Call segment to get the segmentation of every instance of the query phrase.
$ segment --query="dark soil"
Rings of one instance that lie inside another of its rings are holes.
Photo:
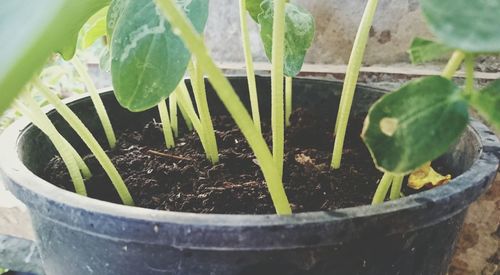
[[[193,132],[187,133],[176,139],[177,146],[172,149],[165,149],[161,125],[152,121],[143,127],[139,126],[135,129],[123,129],[119,135],[117,148],[108,153],[124,179],[138,207],[174,211],[205,213],[241,213],[250,214],[275,213],[263,176],[253,154],[242,135],[230,117],[220,116],[214,118],[214,125],[220,153],[220,162],[214,166],[206,159],[198,136]],[[375,169],[369,153],[359,137],[363,121],[360,117],[350,123],[343,156],[342,169],[333,171],[329,170],[333,140],[332,134],[333,120],[316,114],[310,110],[298,109],[293,114],[291,119],[292,125],[286,129],[286,139],[284,169],[284,185],[294,212],[328,210],[369,204],[374,193],[381,173]],[[84,157],[93,172],[93,177],[85,183],[90,197],[112,202],[120,202],[118,197],[106,175],[93,156]],[[68,190],[74,190],[66,169],[59,157],[54,157],[47,166],[44,177],[48,181]],[[271,137],[268,124],[263,127],[266,139],[270,144]]]

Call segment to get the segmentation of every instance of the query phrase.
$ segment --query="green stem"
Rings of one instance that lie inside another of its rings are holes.
[[[391,200],[395,200],[400,198],[401,196],[401,189],[404,177],[405,176],[394,176],[393,179],[391,187],[390,198]]]
[[[49,139],[59,153],[68,170],[68,172],[75,188],[75,192],[80,195],[87,196],[85,184],[75,158],[71,151],[68,147],[55,127],[35,102],[29,96],[25,96],[24,100],[28,105],[28,107],[18,103],[15,103],[16,108],[18,109],[32,121],[34,125],[40,129],[43,133],[47,135]]]
[[[185,84],[184,80],[182,80],[176,89],[177,98],[180,108],[185,111],[187,116],[191,122],[200,139],[200,140],[208,158],[209,158],[209,150],[204,131],[203,127],[200,120],[197,115],[188,90]]]
[[[133,200],[122,178],[113,164],[93,135],[73,111],[67,106],[46,86],[38,79],[35,79],[34,84],[46,98],[56,109],[61,116],[67,121],[88,147],[102,166],[104,170],[109,177],[124,204],[129,205],[134,205]]]
[[[163,132],[165,141],[165,144],[167,148],[173,148],[175,145],[174,137],[172,131],[169,114],[167,108],[165,100],[163,100],[158,104],[158,108],[162,125]]]
[[[198,112],[201,124],[207,145],[208,149],[207,154],[212,163],[215,164],[219,161],[218,150],[215,134],[206,96],[205,81],[203,74],[198,65],[192,59],[188,66],[188,70],[191,77],[191,82]]]
[[[116,138],[111,122],[107,113],[104,105],[95,86],[93,81],[88,73],[87,69],[76,56],[71,60],[71,61],[78,73],[82,78],[85,85],[92,101],[95,107],[100,121],[104,129],[105,134],[107,138],[110,148],[115,148],[116,144]]]
[[[292,100],[293,78],[291,77],[285,77],[285,118],[286,126],[290,126],[290,118],[292,110]]]
[[[466,76],[465,85],[465,89],[464,91],[466,96],[470,96],[473,94],[474,88],[474,68],[475,64],[474,55],[472,54],[466,54],[465,60]]]
[[[369,37],[369,33],[378,4],[378,0],[368,0],[354,43],[345,78],[343,88],[340,104],[337,117],[337,122],[335,126],[335,138],[334,147],[331,166],[333,170],[340,168],[341,160],[348,121],[358,78],[364,54]]]
[[[284,151],[284,129],[285,125],[284,112],[284,89],[283,85],[284,71],[284,48],[285,26],[285,10],[286,0],[274,0],[274,6],[272,48],[271,93],[272,93],[271,110],[272,138],[273,158],[280,175],[282,175]]]
[[[170,121],[172,130],[175,137],[178,137],[179,133],[178,129],[178,125],[177,106],[177,98],[175,93],[172,93],[169,97],[169,103],[170,117]]]
[[[159,8],[173,26],[179,30],[180,37],[196,58],[202,70],[207,74],[209,79],[217,94],[240,129],[247,140],[255,155],[265,177],[270,194],[277,213],[280,215],[287,215],[291,214],[291,209],[282,183],[281,176],[275,164],[272,156],[263,137],[258,131],[253,121],[231,84],[218,67],[210,56],[202,36],[198,34],[190,22],[176,4],[174,0],[155,0]]]
[[[28,95],[22,95],[24,100],[28,104],[28,108],[37,112],[35,118],[40,119],[40,125],[36,126],[43,132],[50,132],[53,125],[47,115],[41,110],[39,105]],[[56,128],[57,135],[58,134],[60,139],[63,141],[65,148],[70,151],[74,158],[82,174],[84,179],[89,179],[93,176],[89,168],[83,159],[73,146],[59,133]],[[26,114],[28,116],[32,114]],[[31,120],[34,121],[34,119]]]
[[[456,72],[459,68],[463,61],[465,57],[465,53],[459,50],[456,50],[452,55],[441,75],[445,78],[450,79],[454,76]]]
[[[89,168],[83,159],[73,146],[61,135],[62,138],[67,147],[71,152],[75,159],[80,170],[82,174],[84,179],[90,179],[92,176],[92,174]]]
[[[385,199],[390,186],[394,176],[388,173],[385,173],[379,183],[375,194],[372,201],[372,205],[380,204],[380,203],[384,202]]]
[[[183,107],[179,102],[177,94],[177,92],[174,92],[175,95],[176,93],[177,103],[178,107],[185,122],[185,124],[188,130],[191,131],[193,130],[193,125],[190,119],[188,113],[187,115],[187,111],[185,111]],[[183,79],[182,81],[184,81]]]
[[[246,0],[240,0],[240,21],[244,53],[246,65],[247,83],[248,81],[250,104],[251,102],[252,118],[257,129],[261,134],[261,125],[259,107],[255,76],[254,67],[252,58],[250,42],[250,38],[247,21]]]

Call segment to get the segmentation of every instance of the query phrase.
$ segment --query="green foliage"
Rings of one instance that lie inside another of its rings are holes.
[[[285,51],[284,74],[290,77],[296,76],[300,72],[306,54],[313,41],[315,30],[315,24],[314,17],[306,10],[292,4],[286,3],[285,32]],[[261,5],[262,12],[258,16],[258,21],[260,25],[260,34],[267,57],[271,61],[272,53],[273,12],[274,14],[273,3],[271,0],[264,0]]]
[[[0,89],[2,93],[2,100],[0,100],[0,114],[6,109],[22,88],[32,77],[35,72],[41,69],[48,57],[54,52],[60,52],[65,59],[70,59],[74,54],[79,31],[84,23],[96,12],[108,4],[110,0],[39,0],[35,1],[27,0],[1,0],[0,5],[0,37],[6,38],[2,41],[2,50],[0,54]]]
[[[397,91],[384,96],[371,107],[363,130],[362,137],[369,149],[379,169],[396,174],[405,174],[438,157],[447,151],[449,147],[460,135],[468,123],[468,107],[466,99],[462,95],[460,89],[451,81],[445,78],[437,76],[432,76],[407,83]]]
[[[87,22],[81,32],[81,48],[85,49],[91,46],[98,39],[105,36],[107,32],[106,16],[108,12],[109,7],[105,7],[91,17]]]
[[[438,38],[445,44],[453,48],[460,49],[466,52],[477,53],[500,52],[500,0],[422,0],[421,3],[423,13],[431,29]]]
[[[488,86],[481,91],[472,93],[470,99],[470,104],[489,122],[494,125],[495,129],[500,129],[500,80],[496,80]]]
[[[116,97],[121,105],[132,111],[141,111],[155,106],[170,95],[183,77],[190,59],[190,54],[171,26],[160,14],[153,0],[114,0],[108,14],[108,34],[112,35],[111,40],[111,68]],[[176,1],[182,3],[184,10],[199,33],[203,31],[208,15],[208,1],[204,0]]]
[[[410,59],[413,64],[419,64],[427,62],[436,60],[444,57],[445,56],[450,54],[454,50],[447,46],[440,43],[418,37],[413,40],[409,50]]]
[[[261,5],[264,0],[245,0],[246,2],[246,8],[253,20],[258,23],[258,15],[262,12]]]

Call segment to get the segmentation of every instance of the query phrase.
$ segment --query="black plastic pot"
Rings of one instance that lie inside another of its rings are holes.
[[[123,206],[80,196],[58,188],[36,176],[55,151],[43,134],[25,121],[20,121],[9,129],[1,138],[2,151],[0,167],[10,190],[29,207],[46,274],[256,274],[387,274],[445,274],[453,251],[454,244],[468,206],[489,187],[498,169],[500,148],[496,136],[481,123],[473,120],[461,139],[444,158],[457,176],[447,185],[377,206],[362,206],[330,212],[314,212],[297,214],[287,217],[272,215],[222,215],[169,212]],[[294,104],[308,107],[330,106],[332,116],[337,106],[341,87],[339,82],[303,79],[296,79],[294,83]],[[134,120],[150,120],[157,112],[131,113],[119,107],[111,92],[101,94],[114,123],[129,123]],[[73,100],[69,104],[91,129],[100,129],[89,97]],[[354,104],[354,112],[364,112],[384,91],[360,85]],[[269,112],[269,96],[270,78],[260,76],[257,81],[264,115]],[[61,131],[75,144],[79,144],[78,139],[57,114],[51,111],[50,116]],[[247,87],[245,78],[234,76],[231,81],[246,102]],[[214,112],[224,110],[208,86]]]

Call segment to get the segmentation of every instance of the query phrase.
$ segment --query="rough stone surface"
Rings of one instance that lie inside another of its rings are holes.
[[[358,26],[367,0],[310,1],[306,0],[292,0],[311,12],[316,20],[316,36],[312,46],[306,58],[306,62],[311,63],[334,64],[343,64],[347,63]],[[422,18],[417,0],[380,0],[370,35],[369,43],[366,53],[365,64],[389,64],[397,62],[408,62],[408,57],[406,52],[414,36],[432,37]],[[238,0],[210,0],[210,16],[206,31],[207,42],[216,60],[228,62],[244,61],[239,23]],[[267,61],[260,40],[257,26],[252,21],[249,25],[251,31],[252,51],[256,61]]]
[[[500,262],[500,176],[497,174],[497,178],[491,189],[478,201],[471,206],[466,217],[466,221],[462,229],[462,232],[457,244],[457,250],[449,271],[449,275],[460,275],[464,274],[473,275],[487,275],[500,274],[500,270],[499,266]]]

